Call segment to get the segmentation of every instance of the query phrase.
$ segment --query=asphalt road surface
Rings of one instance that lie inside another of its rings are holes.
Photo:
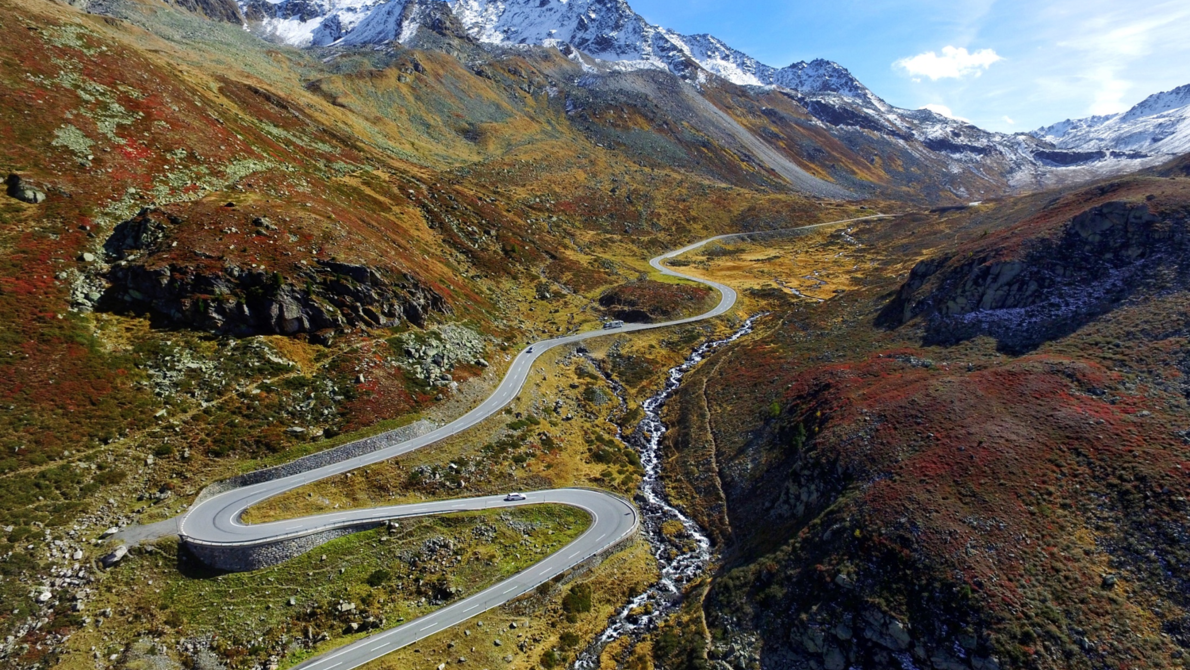
[[[696,322],[724,314],[734,306],[738,295],[732,288],[716,282],[686,276],[661,264],[665,261],[710,243],[802,231],[824,226],[883,217],[879,215],[777,231],[715,236],[651,259],[650,265],[664,274],[704,284],[718,290],[722,298],[715,308],[698,316],[658,324],[627,324],[620,328],[588,331],[533,343],[517,355],[501,383],[486,400],[460,418],[425,435],[348,460],[298,474],[224,492],[194,505],[178,523],[178,532],[184,542],[245,548],[339,528],[363,527],[379,521],[437,514],[546,503],[568,504],[587,511],[593,520],[586,532],[559,551],[497,585],[400,626],[367,637],[299,665],[304,670],[350,670],[516,598],[566,570],[608,548],[636,530],[639,520],[635,507],[618,496],[594,490],[560,489],[526,493],[525,501],[505,501],[501,495],[352,510],[261,524],[242,524],[239,519],[247,508],[295,488],[417,450],[472,427],[504,408],[519,393],[538,358],[551,349],[598,337]],[[129,528],[121,535],[136,536],[136,529]]]

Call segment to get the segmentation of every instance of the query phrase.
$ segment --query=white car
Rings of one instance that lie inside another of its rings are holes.
[[[526,500],[526,496],[521,493],[510,493],[505,496],[504,501],[522,501]]]

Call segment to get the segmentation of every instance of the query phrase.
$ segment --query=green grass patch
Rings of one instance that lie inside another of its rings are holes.
[[[150,549],[134,551],[113,575],[119,582],[106,590],[115,600],[115,614],[108,625],[116,629],[153,630],[161,639],[213,636],[218,653],[241,667],[267,663],[269,656],[280,657],[284,668],[375,631],[398,626],[513,575],[562,548],[588,528],[590,520],[586,512],[559,504],[405,520],[397,527],[363,532],[335,540],[278,566],[247,573],[214,573],[196,564],[172,539]]]

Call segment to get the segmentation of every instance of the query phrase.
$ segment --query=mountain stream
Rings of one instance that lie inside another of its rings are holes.
[[[754,322],[765,314],[751,316],[729,337],[704,343],[695,349],[683,363],[669,370],[664,388],[641,404],[645,416],[627,441],[639,454],[645,473],[634,499],[642,515],[642,531],[660,567],[660,578],[644,592],[634,598],[609,619],[608,626],[592,645],[579,654],[573,666],[579,670],[587,670],[598,667],[600,653],[609,643],[626,636],[638,637],[657,628],[658,624],[679,606],[685,586],[704,573],[712,556],[710,540],[696,522],[668,502],[661,476],[661,441],[667,429],[661,418],[664,407],[680,386],[684,376],[719,348],[752,332]],[[667,539],[662,532],[662,524],[675,520],[680,522],[691,541],[679,546]],[[618,396],[623,397],[623,389],[614,380],[608,379]]]

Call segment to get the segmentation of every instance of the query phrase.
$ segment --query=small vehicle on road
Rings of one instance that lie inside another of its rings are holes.
[[[620,320],[615,320],[607,322],[603,325],[603,329],[616,329],[624,327],[624,321]]]
[[[533,348],[531,345],[526,351],[526,353],[533,353]]]
[[[526,500],[525,494],[513,492],[508,494],[504,497],[504,501],[522,501]]]

